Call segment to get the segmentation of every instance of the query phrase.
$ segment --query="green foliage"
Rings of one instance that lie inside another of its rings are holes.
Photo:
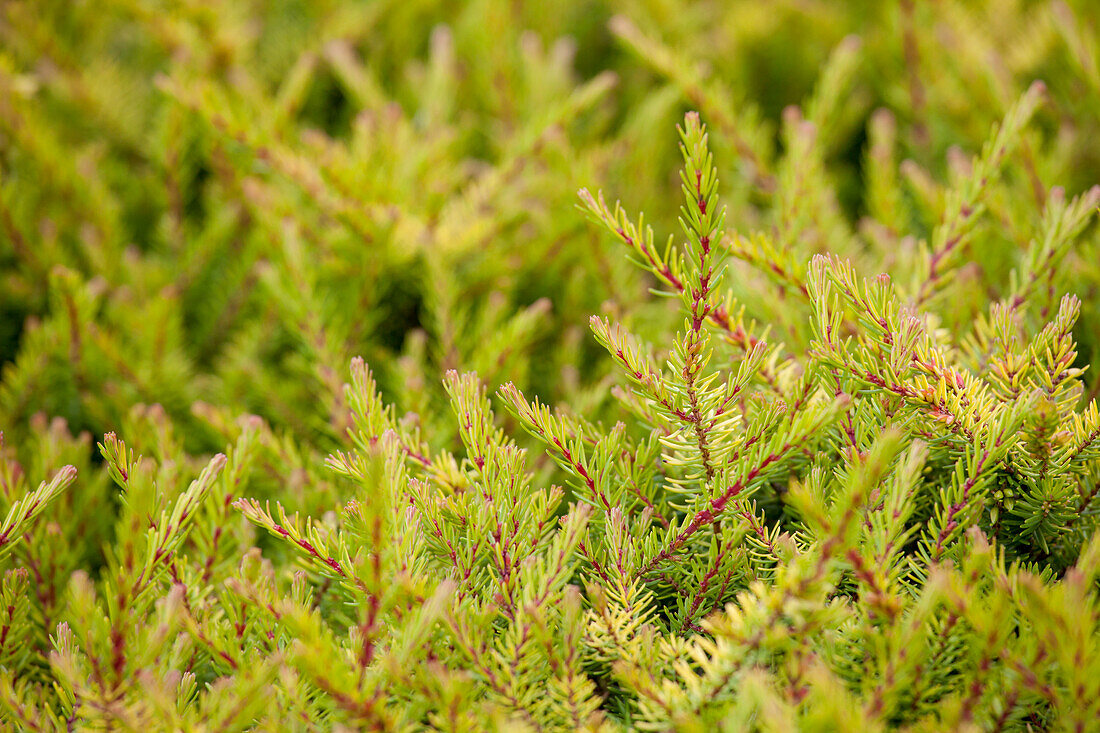
[[[792,2],[350,2],[0,1],[0,709],[0,730],[1092,730],[1100,716],[1100,377],[1088,368],[1100,356],[1096,210],[1100,203],[1100,39],[1089,2]]]

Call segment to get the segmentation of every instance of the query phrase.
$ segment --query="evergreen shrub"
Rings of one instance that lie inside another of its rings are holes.
[[[1100,201],[1100,19],[1092,2],[596,2],[214,2],[210,0],[0,0],[0,730],[695,730],[1100,730],[1100,378],[1100,261],[1095,213]]]

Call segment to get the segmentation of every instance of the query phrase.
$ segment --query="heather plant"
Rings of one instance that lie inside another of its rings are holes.
[[[626,3],[550,6],[502,3],[68,3],[0,4],[0,267],[4,313],[0,424],[0,730],[1093,730],[1100,715],[1100,419],[1095,401],[1097,134],[1100,91],[1096,17],[1087,3]]]

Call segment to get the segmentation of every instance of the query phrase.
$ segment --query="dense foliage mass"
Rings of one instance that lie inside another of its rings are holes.
[[[1100,716],[1100,377],[1100,255],[1094,215],[1100,200],[1100,19],[1092,2],[683,2],[332,1],[0,0],[0,730],[1096,730]]]

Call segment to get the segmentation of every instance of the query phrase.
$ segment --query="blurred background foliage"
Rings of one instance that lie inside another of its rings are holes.
[[[650,282],[577,209],[577,187],[604,188],[657,222],[674,223],[679,200],[673,127],[686,109],[698,109],[710,127],[734,232],[801,232],[801,251],[878,251],[880,263],[907,258],[942,216],[944,192],[1022,91],[1036,78],[1047,83],[1046,99],[989,206],[949,318],[966,323],[1007,289],[1009,273],[1029,243],[1052,184],[1075,196],[1096,182],[1100,168],[1100,57],[1095,3],[1029,0],[869,2],[644,0],[547,2],[402,0],[353,3],[326,0],[0,0],[0,420],[10,445],[28,445],[48,415],[95,435],[137,424],[155,402],[188,453],[220,449],[233,416],[251,412],[309,449],[332,450],[348,425],[340,390],[352,355],[364,355],[388,398],[444,433],[453,434],[438,377],[447,369],[475,370],[491,389],[510,379],[528,394],[601,417],[609,365],[586,330],[590,313],[609,313],[643,335],[668,333],[679,325],[674,305],[649,294]],[[1077,292],[1085,306],[1076,332],[1082,365],[1095,359],[1100,322],[1095,231],[1089,229],[1057,289]],[[783,309],[782,287],[740,269],[733,286],[748,316],[770,324]],[[832,189],[799,189],[799,159],[815,161]],[[799,115],[820,124],[812,148],[800,151]],[[790,218],[822,212],[828,220],[792,229]],[[1034,198],[1035,207],[1019,207],[1019,190]],[[137,430],[137,449],[156,450]]]

